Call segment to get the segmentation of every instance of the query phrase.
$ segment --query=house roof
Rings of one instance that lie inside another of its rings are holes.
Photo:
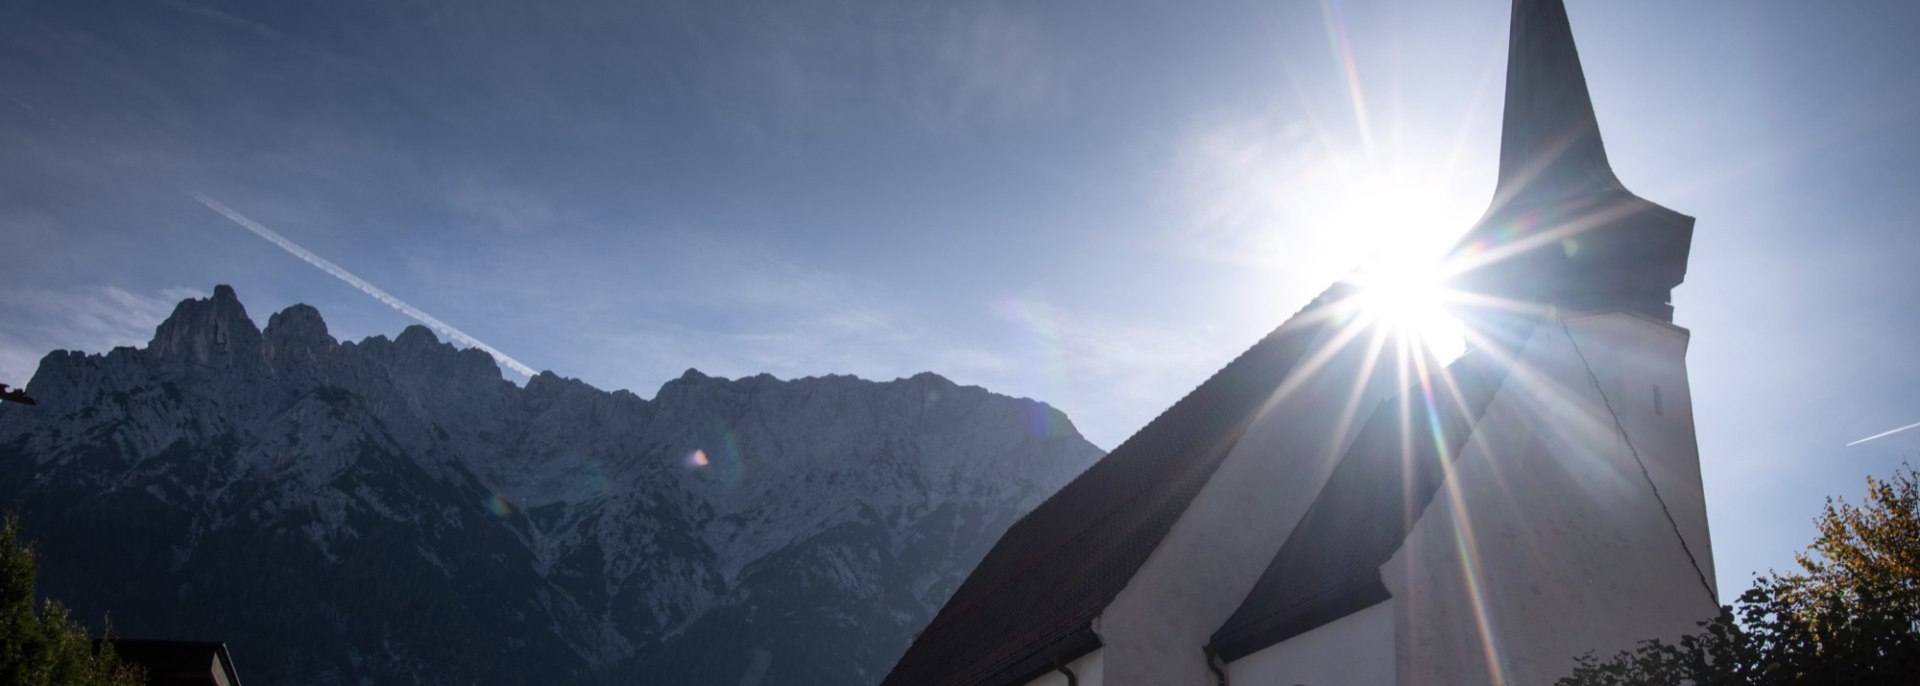
[[[1497,347],[1484,347],[1466,354],[1437,374],[1376,407],[1318,495],[1240,607],[1214,635],[1209,646],[1223,658],[1231,661],[1389,598],[1378,571],[1396,551],[1437,492],[1484,411],[1506,379],[1513,356]]]
[[[883,686],[1014,683],[1051,670],[1053,660],[1067,661],[1098,647],[1089,625],[1123,588],[1177,520],[1272,395],[1332,325],[1329,308],[1348,295],[1349,286],[1335,285],[1280,327],[1239,356],[1015,524],[1003,536],[914,642],[884,681]]]
[[[146,671],[147,683],[156,686],[239,686],[240,682],[225,644],[216,642],[134,639],[119,638],[109,640],[116,655],[124,661],[139,665]]]

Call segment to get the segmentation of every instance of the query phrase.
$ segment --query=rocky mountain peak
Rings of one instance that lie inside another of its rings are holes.
[[[182,360],[216,367],[253,365],[264,362],[262,335],[229,285],[217,285],[211,298],[185,300],[179,304],[169,318],[158,327],[148,349],[150,353],[164,359]]]
[[[267,356],[277,362],[313,362],[338,348],[338,341],[331,336],[323,319],[317,309],[305,304],[295,304],[271,316],[263,334],[267,347]]]
[[[525,388],[529,393],[537,395],[556,395],[566,393],[599,393],[599,390],[581,380],[568,377],[563,377],[551,371],[543,371],[528,380]]]
[[[954,386],[955,384],[950,380],[936,373],[929,371],[925,371],[914,374],[908,380],[922,385],[939,386]]]
[[[395,345],[403,349],[425,350],[440,347],[442,345],[432,330],[424,325],[414,324],[406,327],[395,339]],[[451,347],[449,343],[446,347]]]
[[[29,515],[46,552],[45,587],[87,618],[111,611],[117,630],[157,638],[222,637],[270,683],[642,683],[863,684],[877,679],[1009,524],[1097,458],[1099,450],[1076,436],[1033,432],[1028,417],[1047,406],[924,374],[883,383],[836,375],[783,380],[764,374],[727,379],[689,370],[646,400],[545,371],[520,388],[506,381],[488,353],[443,342],[426,326],[345,343],[332,338],[317,309],[299,304],[278,312],[258,331],[230,287],[220,285],[209,298],[182,301],[146,349],[50,353],[29,385],[42,407],[0,407],[0,504]]]
[[[490,355],[476,348],[457,348],[453,344],[441,341],[432,330],[425,326],[416,324],[406,327],[392,342],[393,363],[395,372],[420,381],[434,381],[455,386],[474,384],[489,385],[503,380],[499,367]]]

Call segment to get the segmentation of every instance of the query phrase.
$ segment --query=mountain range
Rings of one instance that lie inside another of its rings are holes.
[[[730,380],[690,370],[647,399],[543,372],[520,386],[506,380],[487,353],[442,343],[424,326],[353,342],[337,341],[314,307],[293,305],[257,327],[231,288],[220,285],[209,298],[182,301],[145,348],[122,347],[103,354],[57,351],[45,356],[27,389],[39,406],[0,405],[0,509],[16,512],[42,555],[38,588],[95,624],[106,614],[116,636],[225,641],[249,684],[501,683],[874,684],[1004,530],[1101,455],[1054,407],[955,384],[931,372],[883,383],[839,375],[782,381],[766,375]]]

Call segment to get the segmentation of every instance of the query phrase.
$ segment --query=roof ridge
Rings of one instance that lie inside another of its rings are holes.
[[[1410,384],[1399,394],[1380,400],[1309,506],[1237,608],[1209,639],[1225,653],[1251,654],[1238,649],[1266,632],[1330,603],[1347,600],[1355,580],[1378,574],[1379,565],[1373,559],[1397,550],[1429,507],[1500,391],[1504,389],[1521,352],[1494,345],[1478,346],[1440,369],[1441,380],[1454,389],[1430,404],[1406,399],[1420,391],[1420,384]],[[1432,450],[1446,457],[1429,485],[1408,483],[1409,479],[1422,480],[1409,457],[1399,456],[1381,461],[1400,482],[1394,485],[1393,501],[1406,509],[1397,512],[1361,507],[1376,518],[1347,523],[1335,553],[1325,554],[1328,532],[1320,527],[1326,518],[1369,503],[1363,488],[1357,501],[1352,497],[1358,483],[1377,480],[1388,475],[1368,472],[1376,421],[1387,430],[1402,431],[1404,422],[1418,417],[1408,413],[1395,422],[1385,412],[1432,414],[1425,420],[1449,423],[1445,416],[1456,413],[1465,425],[1444,438],[1418,431],[1401,435],[1398,452]],[[1377,541],[1369,532],[1379,516],[1398,519],[1387,524],[1394,532]],[[1341,613],[1296,627],[1299,633],[1346,615]],[[1284,600],[1286,591],[1302,592],[1301,597],[1274,604],[1275,595]],[[1323,555],[1313,558],[1302,557],[1302,546]],[[1416,486],[1424,497],[1407,500]],[[1337,574],[1337,584],[1316,575]],[[1392,546],[1376,550],[1371,547],[1391,542]],[[1418,445],[1430,439],[1435,444],[1425,447]]]
[[[1098,516],[1089,518],[1086,524],[1070,535],[1047,547],[1045,554],[1035,556],[1025,564],[1005,574],[991,586],[980,590],[988,592],[970,601],[950,614],[943,609],[919,634],[924,635],[953,622],[960,616],[967,614],[993,596],[990,592],[1007,586],[1072,543],[1085,537],[1100,524],[1154,490],[1151,483],[1139,483],[1126,498],[1116,499]],[[1175,411],[1209,385],[1226,376],[1264,347],[1275,342],[1291,325],[1300,326],[1319,324],[1318,320],[1295,323],[1298,319],[1333,304],[1322,302],[1341,285],[1337,282],[1231,361],[1158,414],[1127,440],[1108,453],[1112,455],[1127,447],[1134,439]],[[1013,524],[1018,526],[1037,513],[1073,485],[1071,481]],[[1236,445],[1245,427],[1239,427],[1230,443],[1222,448],[1229,450]],[[1099,465],[1097,461],[1081,474],[1085,474]],[[1239,423],[1244,424],[1249,420],[1243,418]]]

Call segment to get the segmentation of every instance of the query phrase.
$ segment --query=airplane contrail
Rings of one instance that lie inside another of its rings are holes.
[[[1881,438],[1916,428],[1920,428],[1920,423],[1914,423],[1861,439],[1845,444],[1849,447]]]
[[[313,253],[231,208],[201,193],[193,192],[192,196],[200,203],[308,263],[349,284],[439,333],[465,345],[482,350],[490,355],[500,364],[524,376],[533,377],[537,372],[515,359],[378,288],[335,264]]]

